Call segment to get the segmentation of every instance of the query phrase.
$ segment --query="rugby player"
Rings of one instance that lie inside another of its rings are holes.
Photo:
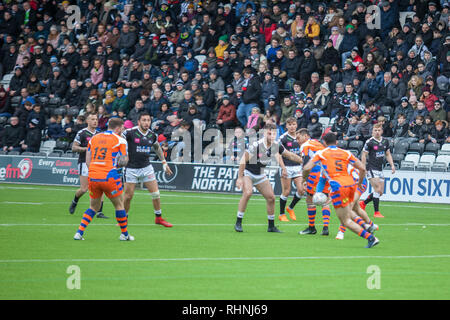
[[[331,192],[330,196],[337,215],[342,225],[348,228],[361,237],[368,240],[368,244],[365,248],[370,248],[378,244],[379,240],[376,237],[352,220],[352,209],[357,185],[361,189],[366,172],[365,168],[362,162],[355,157],[351,152],[341,149],[336,146],[337,138],[335,134],[331,133],[327,133],[323,138],[326,148],[317,152],[314,156],[303,168],[303,178],[307,179],[312,169],[316,166],[320,166],[324,175],[327,179],[330,185]],[[350,164],[359,170],[358,185],[355,182],[353,178],[349,173],[348,167]]]
[[[157,134],[150,130],[151,122],[151,116],[147,113],[140,113],[138,120],[138,126],[128,129],[123,132],[122,136],[128,143],[129,161],[124,171],[125,193],[125,199],[124,203],[125,211],[129,213],[131,201],[134,195],[136,184],[142,182],[149,192],[152,198],[155,217],[155,223],[168,227],[172,227],[172,224],[166,221],[162,217],[160,198],[160,194],[153,167],[150,163],[150,153],[152,148],[162,163],[165,173],[169,175],[173,174],[165,159],[163,151],[159,143]]]
[[[97,133],[98,117],[96,114],[88,114],[86,119],[87,127],[81,130],[77,133],[72,146],[72,152],[79,153],[78,162],[78,168],[80,180],[80,188],[77,190],[69,208],[69,213],[72,214],[74,213],[79,200],[88,190],[88,168],[86,164],[86,152],[88,144],[91,138]],[[102,213],[103,204],[102,200],[99,211],[96,216],[98,218],[109,218]]]
[[[321,170],[320,166],[315,166],[311,171],[309,176],[304,180],[306,184],[306,193],[307,191],[306,199],[308,219],[308,227],[304,230],[299,232],[299,234],[316,234],[317,232],[315,226],[316,206],[313,202],[313,196],[315,192],[321,176]],[[296,137],[300,146],[300,152],[303,158],[303,162],[306,163],[319,151],[325,148],[320,141],[311,138],[307,128],[303,128],[299,130],[298,129]],[[328,200],[322,207],[322,215],[324,224],[321,235],[328,236],[329,234],[329,220],[331,212],[329,204],[331,199]],[[326,182],[322,192],[326,194],[329,186]]]
[[[280,206],[279,221],[289,221],[286,216],[285,211],[289,213],[290,218],[295,221],[296,217],[294,210],[295,205],[301,200],[301,196],[304,192],[302,174],[302,167],[297,162],[287,159],[285,160],[281,158],[279,161],[280,167],[280,173],[282,189],[282,193],[280,196]],[[289,117],[286,121],[287,132],[280,136],[279,143],[287,150],[297,155],[300,155],[300,146],[296,138],[297,122],[295,118]],[[291,191],[292,180],[294,182],[297,190],[289,206],[286,208],[287,200]]]
[[[288,159],[296,162],[300,164],[303,163],[301,157],[287,150],[275,140],[277,132],[276,124],[266,124],[263,130],[265,136],[258,141],[251,144],[245,151],[240,163],[236,185],[243,193],[238,206],[237,219],[235,225],[235,231],[239,232],[243,232],[242,226],[242,222],[248,202],[253,192],[253,186],[257,189],[266,200],[267,205],[268,223],[268,232],[282,232],[274,225],[275,196],[272,186],[264,172],[264,168],[271,162],[272,158],[279,154]]]
[[[369,202],[373,201],[374,211],[374,217],[379,218],[385,218],[379,211],[379,204],[380,198],[383,194],[384,190],[384,177],[382,169],[386,158],[391,167],[392,173],[393,175],[396,171],[391,153],[389,147],[390,144],[388,140],[382,136],[383,131],[382,124],[374,124],[372,131],[372,137],[366,141],[361,157],[362,163],[367,164],[367,177],[373,189],[373,193],[369,194],[366,200],[360,202],[361,208],[365,210],[366,206]]]
[[[85,211],[79,227],[74,236],[74,240],[84,240],[83,235],[85,230],[101,206],[101,198],[104,193],[109,198],[116,210],[116,219],[121,229],[121,234],[118,240],[125,241],[135,240],[133,236],[129,235],[127,228],[127,218],[123,203],[123,187],[118,168],[125,166],[128,162],[127,149],[127,141],[120,136],[123,130],[123,120],[119,118],[111,118],[108,123],[108,130],[93,136],[89,142],[86,154],[86,164],[89,169],[88,177],[89,181],[88,185],[90,197],[90,207]]]

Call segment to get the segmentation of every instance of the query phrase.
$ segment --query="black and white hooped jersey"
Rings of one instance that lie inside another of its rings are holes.
[[[126,168],[134,168],[132,169],[144,168],[150,165],[150,156],[151,150],[154,144],[158,143],[157,138],[157,134],[150,130],[144,133],[137,126],[126,130],[121,135],[126,139],[128,146],[128,154],[129,160]]]

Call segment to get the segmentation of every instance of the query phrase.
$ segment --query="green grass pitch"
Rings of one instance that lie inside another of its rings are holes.
[[[253,196],[244,219],[244,233],[236,233],[233,228],[239,196],[192,193],[162,192],[163,216],[175,225],[172,229],[155,225],[150,194],[138,190],[132,203],[128,230],[137,240],[133,242],[119,242],[120,229],[116,225],[112,204],[105,202],[104,212],[111,219],[94,219],[85,232],[85,241],[74,241],[73,237],[88,203],[87,194],[82,198],[74,215],[69,215],[68,210],[75,188],[0,184],[0,299],[193,299],[252,299],[450,299],[450,251],[448,243],[450,236],[450,205],[381,202],[381,211],[387,218],[375,220],[381,226],[376,235],[381,241],[379,245],[371,249],[364,248],[367,242],[348,231],[343,242],[335,239],[338,226],[338,219],[332,211],[329,237],[320,236],[322,220],[321,215],[317,216],[318,235],[299,236],[298,231],[305,228],[307,221],[306,208],[303,199],[296,208],[297,221],[283,223],[276,221],[283,234],[267,233],[267,218],[264,200],[259,196]],[[80,271],[80,289],[70,289],[71,278],[70,265]],[[381,285],[369,290],[368,282]],[[375,266],[376,273],[368,272],[369,266]],[[373,206],[368,205],[369,216],[373,214]],[[373,277],[380,281],[372,282]]]

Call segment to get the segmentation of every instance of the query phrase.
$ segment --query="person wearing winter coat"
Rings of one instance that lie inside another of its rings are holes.
[[[312,139],[320,139],[323,130],[323,126],[319,121],[318,123],[319,116],[315,113],[313,113],[310,118],[310,122],[307,126],[308,131]]]
[[[406,121],[407,123],[411,123],[414,119],[414,110],[410,104],[409,105],[408,98],[406,97],[402,97],[401,102],[395,109],[393,119],[397,119],[400,114],[401,114],[405,115]]]
[[[264,105],[264,109],[267,110],[268,106],[268,101],[269,97],[273,95],[273,96],[278,97],[279,88],[272,78],[272,74],[270,72],[266,72],[264,76],[264,80],[261,86],[262,93],[261,94],[261,101]]]
[[[369,115],[365,114],[361,116],[361,120],[357,127],[357,135],[356,139],[364,141],[364,142],[372,136],[372,125],[371,120]]]
[[[406,96],[406,86],[404,82],[400,80],[399,75],[397,74],[393,74],[391,83],[388,88],[387,91],[387,99],[393,102],[394,105],[397,106],[401,103],[401,99]]]
[[[219,113],[216,119],[216,123],[219,127],[221,130],[224,134],[226,129],[231,129],[235,127],[237,123],[236,112],[236,107],[230,103],[230,98],[228,95],[224,95],[222,99],[222,104],[219,109]]]

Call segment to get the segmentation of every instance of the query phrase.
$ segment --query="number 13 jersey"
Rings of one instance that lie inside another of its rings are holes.
[[[106,181],[111,178],[117,179],[119,176],[117,169],[117,158],[118,156],[127,154],[127,141],[123,138],[115,134],[111,131],[106,131],[93,136],[88,145],[88,150],[90,153],[89,178],[98,181]]]

